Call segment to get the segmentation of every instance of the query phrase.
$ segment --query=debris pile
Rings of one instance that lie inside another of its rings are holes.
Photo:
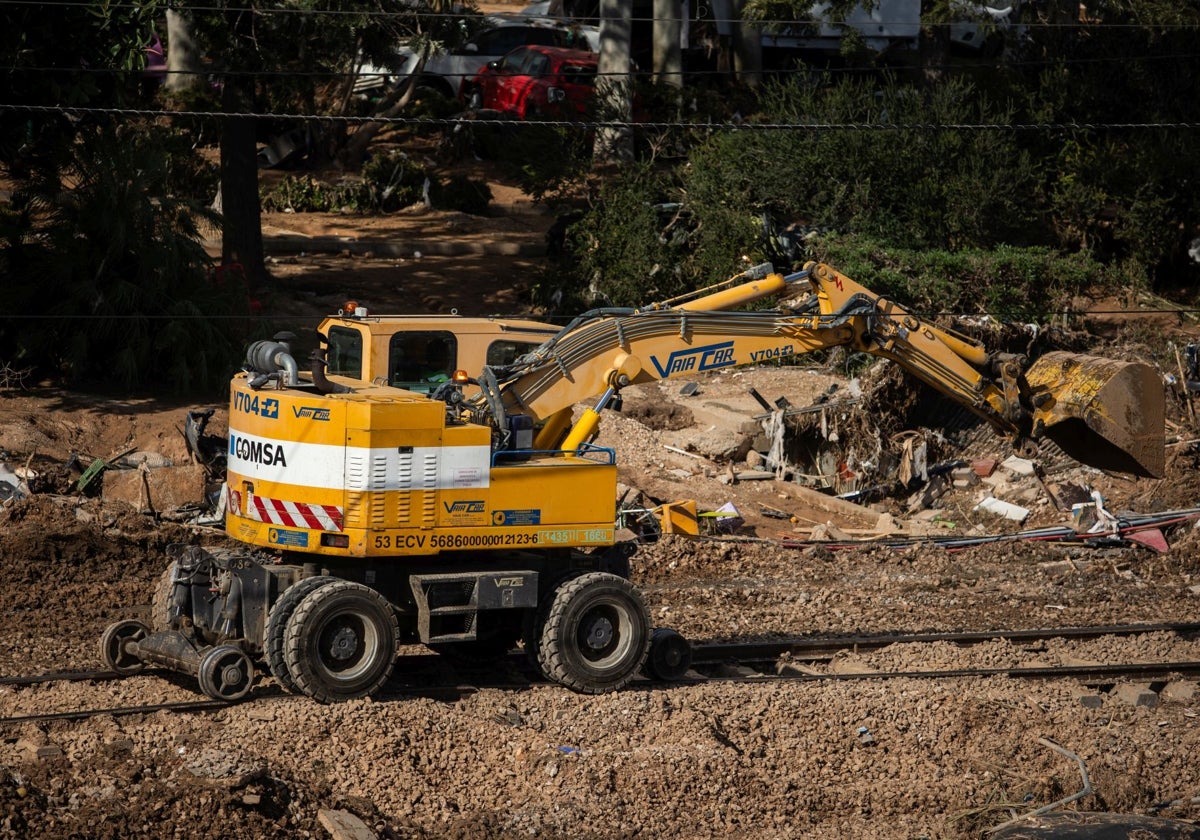
[[[1129,489],[1107,473],[1078,464],[1047,442],[1035,460],[1012,455],[1010,445],[969,413],[936,400],[939,428],[901,427],[899,420],[921,415],[917,398],[898,390],[899,379],[877,373],[878,364],[850,381],[799,368],[721,372],[686,382],[641,386],[633,400],[637,421],[606,413],[600,442],[614,446],[628,466],[621,503],[641,520],[633,530],[646,538],[683,497],[696,499],[695,526],[700,534],[718,538],[774,540],[785,546],[820,545],[838,548],[867,544],[901,546],[922,540],[952,549],[994,540],[1049,540],[1107,547],[1137,545],[1163,552],[1168,545],[1164,530],[1200,517],[1190,496],[1175,505],[1157,500],[1148,513],[1116,508],[1105,496]],[[658,417],[680,417],[680,405],[696,419],[691,427],[654,423]],[[666,524],[665,533],[684,533],[673,523]]]

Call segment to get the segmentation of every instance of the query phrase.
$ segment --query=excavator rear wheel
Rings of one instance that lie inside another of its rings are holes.
[[[284,652],[285,636],[287,625],[296,608],[307,595],[319,587],[338,579],[330,576],[316,576],[302,579],[284,591],[272,606],[268,614],[266,637],[264,648],[264,654],[268,668],[285,689],[293,693],[301,693],[288,671]]]
[[[548,678],[581,693],[597,694],[620,689],[633,678],[646,660],[650,641],[650,618],[642,596],[628,580],[608,573],[592,572],[565,581],[553,595],[540,627],[537,650],[539,668]]]
[[[329,703],[367,696],[383,685],[391,674],[399,644],[399,626],[393,607],[381,594],[366,586],[352,581],[336,580],[317,587],[301,600],[287,623],[284,642],[284,654],[288,672],[300,691],[320,702]]]

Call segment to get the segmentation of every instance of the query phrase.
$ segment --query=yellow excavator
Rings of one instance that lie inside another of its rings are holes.
[[[225,531],[246,550],[174,547],[153,598],[151,623],[125,620],[109,626],[99,642],[102,660],[120,674],[160,665],[195,675],[204,694],[232,701],[248,695],[262,667],[286,688],[326,703],[373,694],[387,682],[401,644],[421,643],[446,656],[476,661],[500,658],[520,643],[544,676],[579,692],[598,693],[621,688],[642,670],[670,679],[687,667],[687,643],[671,631],[653,630],[642,595],[630,579],[631,542],[619,540],[616,525],[617,451],[593,444],[601,412],[625,386],[781,359],[825,348],[846,347],[888,359],[979,415],[1028,456],[1045,437],[1085,464],[1140,476],[1158,476],[1164,467],[1164,390],[1160,374],[1145,364],[1054,351],[1029,364],[1020,356],[988,353],[979,342],[921,319],[827,265],[813,263],[786,277],[763,265],[685,297],[633,309],[600,309],[581,316],[527,353],[471,374],[459,371],[428,394],[332,373],[319,353],[303,375],[285,342],[257,342],[231,386]],[[744,305],[770,297],[783,301],[771,309],[747,310]],[[575,420],[576,404],[597,399]]]

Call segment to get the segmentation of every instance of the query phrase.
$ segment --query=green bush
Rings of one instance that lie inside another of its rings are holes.
[[[332,212],[346,210],[358,212],[391,212],[410,205],[422,199],[426,179],[430,177],[423,166],[414,162],[403,152],[392,152],[387,154],[373,156],[364,163],[360,180],[344,180],[331,184],[317,179],[310,175],[288,175],[272,186],[264,186],[260,192],[263,210],[270,212]]]
[[[892,82],[881,88],[871,81],[850,79],[834,85],[805,86],[773,84],[763,90],[761,119],[774,124],[813,125],[810,129],[721,132],[693,152],[685,185],[693,211],[702,216],[732,209],[751,215],[763,212],[784,223],[797,221],[867,235],[896,245],[953,249],[999,243],[1046,244],[1034,210],[1039,189],[1039,170],[1011,132],[893,127],[903,125],[1004,124],[1012,121],[1011,109],[993,105],[969,83],[954,80],[930,90],[919,90]],[[848,125],[878,126],[863,130],[818,127]]]
[[[361,190],[357,185],[349,189],[331,186],[308,175],[295,176],[287,175],[274,185],[261,190],[262,210],[269,212],[327,212],[351,204],[357,204]]]
[[[792,261],[822,256],[873,289],[928,311],[987,312],[998,318],[1036,319],[1088,288],[1124,289],[1148,286],[1159,261],[1181,251],[1179,223],[1195,199],[1185,189],[1193,141],[1173,136],[1154,137],[1140,149],[1113,138],[1103,143],[1080,133],[1054,147],[1034,135],[1002,128],[1019,121],[1021,112],[960,79],[924,88],[852,77],[834,84],[766,84],[744,130],[715,132],[692,148],[685,165],[670,169],[648,165],[626,167],[604,183],[588,215],[572,226],[572,261],[559,266],[553,282],[538,285],[541,293],[586,304],[595,300],[634,305],[720,281],[751,261],[775,260],[782,271]],[[803,252],[782,257],[763,229],[773,233],[791,226],[824,234]],[[669,224],[653,208],[665,202],[678,206]],[[759,123],[802,127],[756,129]],[[969,131],[955,126],[991,126]]]
[[[648,167],[635,165],[623,168],[604,182],[591,212],[567,231],[568,248],[576,261],[573,266],[563,266],[556,280],[540,283],[535,291],[535,301],[557,300],[560,309],[597,305],[633,306],[673,296],[689,289],[691,278],[685,275],[684,264],[695,249],[691,239],[695,233],[690,220],[675,207],[661,200],[672,194],[671,185]]]
[[[403,152],[393,151],[387,154],[371,156],[364,164],[361,171],[366,198],[365,206],[357,209],[369,209],[378,212],[390,212],[411,205],[422,198],[425,183],[429,175],[426,168]]]
[[[878,241],[863,237],[845,236],[814,240],[809,256],[828,263],[876,293],[893,299],[905,308],[931,318],[943,315],[988,315],[999,321],[1045,322],[1068,306],[1074,296],[1098,290],[1111,293],[1128,288],[1128,280],[1118,266],[1107,266],[1084,254],[1063,255],[1046,247],[1015,248],[1011,246],[957,251],[887,248]]]

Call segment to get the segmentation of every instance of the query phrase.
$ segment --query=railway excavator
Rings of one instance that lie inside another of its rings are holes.
[[[673,631],[653,628],[642,594],[629,578],[634,542],[620,540],[616,523],[617,451],[593,443],[603,409],[612,408],[623,387],[843,347],[889,359],[981,417],[1029,457],[1044,437],[1084,464],[1139,476],[1158,477],[1164,466],[1164,387],[1160,375],[1147,364],[1052,351],[1029,363],[1021,356],[988,352],[980,342],[917,316],[825,264],[812,263],[786,276],[765,264],[686,296],[639,308],[591,310],[509,362],[455,373],[427,394],[397,386],[383,376],[372,381],[336,374],[319,348],[303,372],[286,341],[255,342],[230,387],[225,529],[242,547],[173,546],[152,599],[150,621],[124,620],[107,627],[99,642],[104,664],[122,675],[162,667],[193,675],[207,696],[232,701],[246,697],[264,669],[287,690],[327,703],[371,695],[389,680],[401,645],[418,643],[449,657],[480,663],[501,658],[519,646],[544,677],[581,693],[618,690],[642,671],[667,679],[681,677],[690,659],[688,643]],[[773,309],[747,307],[771,297]]]

